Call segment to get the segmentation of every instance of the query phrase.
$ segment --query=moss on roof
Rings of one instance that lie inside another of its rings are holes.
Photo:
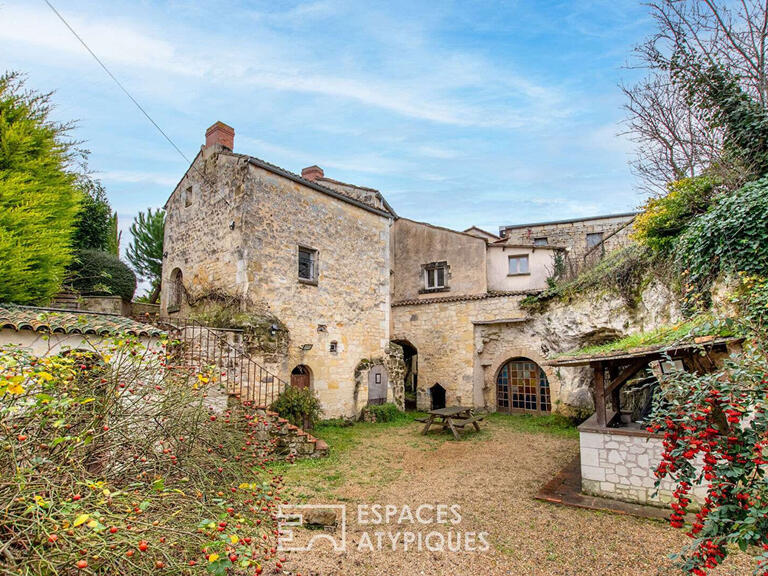
[[[737,336],[737,330],[731,318],[721,319],[708,314],[702,314],[688,321],[661,327],[655,330],[632,334],[618,340],[598,345],[593,345],[558,355],[556,359],[607,355],[624,352],[632,352],[684,343],[693,343],[698,338],[708,337],[719,338],[727,338]]]
[[[127,334],[138,336],[162,336],[164,332],[154,326],[138,322],[123,316],[102,313],[34,307],[0,303],[0,329],[9,328],[17,331],[26,330],[41,332],[69,334],[90,334],[108,336]]]

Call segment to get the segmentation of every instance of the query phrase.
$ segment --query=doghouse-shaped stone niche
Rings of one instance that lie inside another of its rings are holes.
[[[446,407],[446,392],[445,388],[438,383],[436,383],[431,387],[429,389],[431,410],[440,409]]]

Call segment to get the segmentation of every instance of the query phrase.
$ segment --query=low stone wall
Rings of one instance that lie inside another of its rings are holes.
[[[281,417],[277,413],[264,409],[259,409],[256,413],[259,421],[265,424],[260,430],[259,440],[272,442],[276,455],[283,458],[314,458],[326,456],[329,450],[327,443],[315,437]]]
[[[591,418],[580,427],[580,440],[582,487],[584,493],[630,502],[659,506],[664,506],[670,502],[675,488],[674,484],[665,478],[656,493],[654,471],[660,461],[663,450],[661,437],[639,430],[617,429],[599,429],[593,426]],[[703,503],[706,493],[706,486],[694,486],[692,492],[692,507],[699,506]]]

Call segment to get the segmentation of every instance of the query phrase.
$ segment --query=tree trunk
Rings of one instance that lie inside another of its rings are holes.
[[[158,300],[160,295],[161,289],[161,283],[162,282],[158,281],[153,288],[153,289],[149,297],[149,302],[153,304],[157,303]]]

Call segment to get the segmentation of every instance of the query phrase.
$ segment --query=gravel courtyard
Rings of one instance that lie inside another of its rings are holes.
[[[310,552],[288,552],[285,567],[289,573],[304,575],[522,575],[636,575],[679,574],[667,556],[684,546],[688,538],[663,522],[558,506],[533,499],[536,492],[579,452],[576,430],[560,428],[547,419],[494,415],[483,423],[481,433],[467,432],[460,442],[453,441],[449,433],[433,432],[427,437],[420,435],[421,425],[416,422],[361,424],[346,428],[321,426],[316,432],[330,443],[333,454],[325,460],[301,462],[285,469],[287,491],[284,498],[291,503],[338,503],[347,505],[347,551],[335,553],[325,541]],[[400,512],[405,504],[414,510],[421,504],[459,504],[462,522],[453,526],[366,526],[357,523],[357,505],[395,504]],[[488,552],[403,550],[401,545],[393,552],[386,538],[380,551],[372,534],[377,530],[488,532]],[[753,573],[748,557],[734,555],[723,567],[711,574],[740,576]],[[375,550],[370,549],[365,533],[370,536]]]

